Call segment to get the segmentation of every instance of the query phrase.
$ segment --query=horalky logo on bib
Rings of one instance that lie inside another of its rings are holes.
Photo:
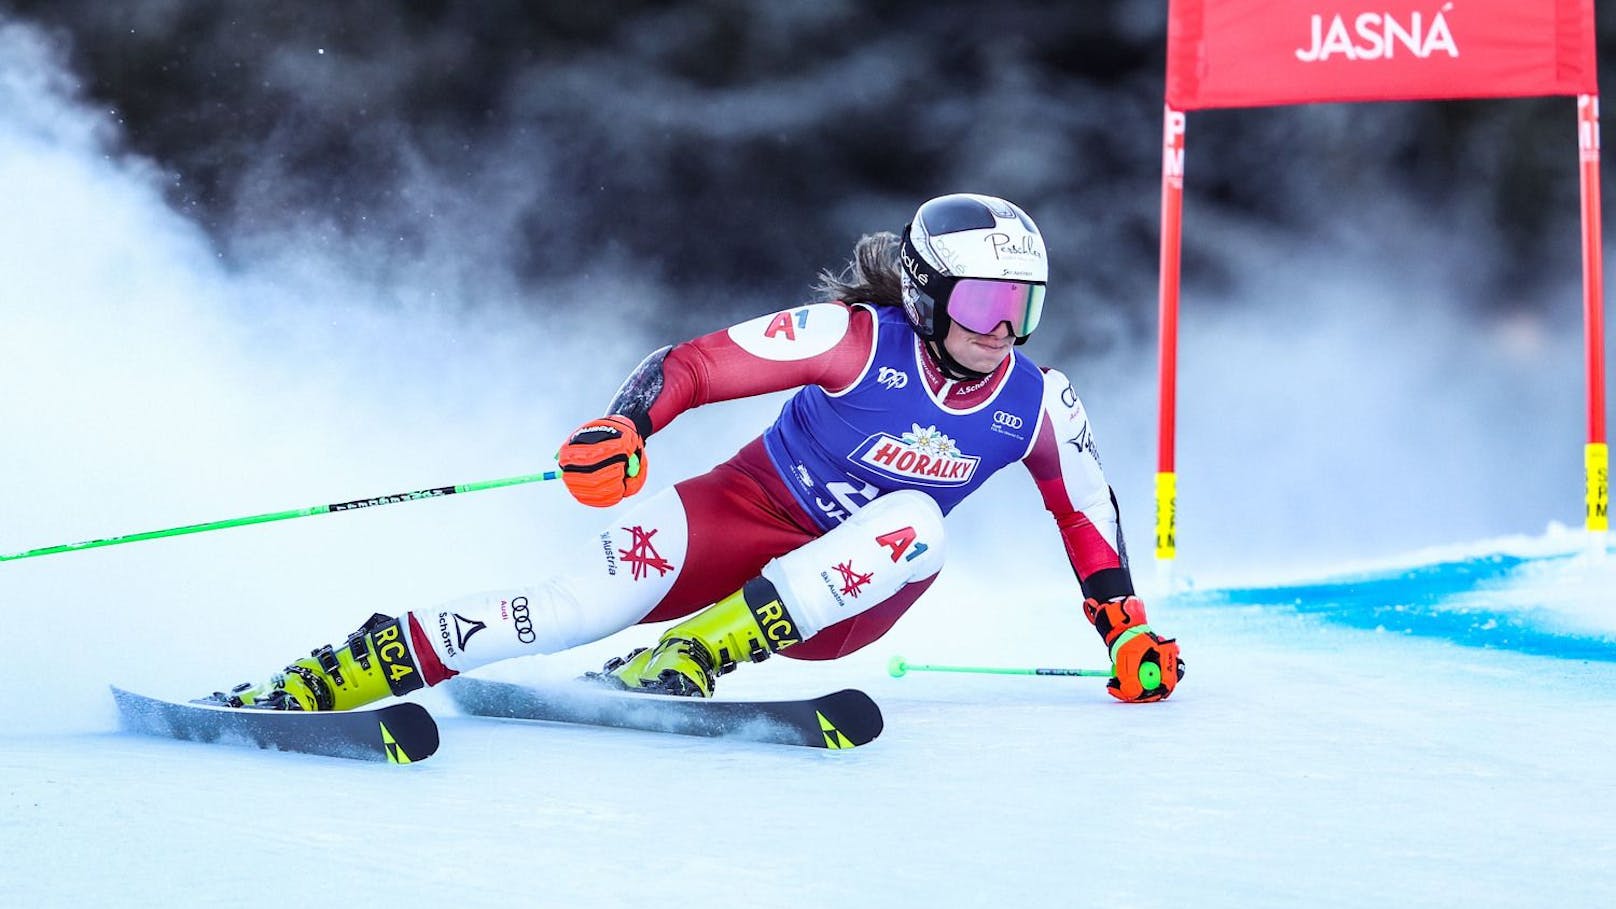
[[[851,455],[851,459],[883,474],[914,484],[944,486],[960,486],[970,482],[980,461],[979,457],[961,453],[954,441],[933,426],[924,428],[914,423],[911,431],[896,437],[886,433],[878,433],[867,438]]]

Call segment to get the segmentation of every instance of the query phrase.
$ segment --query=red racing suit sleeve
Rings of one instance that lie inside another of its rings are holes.
[[[1057,525],[1066,553],[1085,596],[1104,600],[1135,593],[1128,565],[1115,496],[1104,476],[1086,411],[1066,376],[1055,370],[1044,370],[1045,389],[1039,429],[1024,461]]]
[[[867,308],[837,302],[809,304],[763,316],[653,352],[629,375],[607,409],[630,418],[645,437],[663,428],[684,411],[714,402],[738,399],[816,384],[831,392],[845,389],[858,380],[874,352],[875,318]]]

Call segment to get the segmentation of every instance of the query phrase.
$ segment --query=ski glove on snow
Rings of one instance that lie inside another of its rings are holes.
[[[1126,702],[1147,702],[1167,699],[1183,676],[1185,669],[1176,640],[1160,638],[1148,625],[1143,602],[1136,597],[1126,596],[1103,602],[1090,598],[1083,603],[1084,613],[1100,634],[1109,650],[1113,665],[1107,690],[1113,697]]]
[[[632,421],[621,415],[611,415],[586,422],[571,434],[557,453],[563,480],[570,493],[581,503],[595,507],[610,507],[641,490],[646,478],[646,459],[643,439]]]

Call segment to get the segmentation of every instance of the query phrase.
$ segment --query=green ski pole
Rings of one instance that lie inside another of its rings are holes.
[[[1111,669],[1041,668],[1011,668],[968,666],[958,666],[909,663],[900,656],[893,656],[888,663],[888,671],[895,678],[904,676],[907,672],[947,672],[985,674],[1051,676],[1098,677],[1109,678],[1112,674]]]
[[[44,547],[11,554],[0,554],[0,562],[58,553],[203,532],[227,528],[365,508],[556,479],[561,478],[561,471],[555,470],[541,473],[427,489],[342,502],[144,532],[102,539]]]

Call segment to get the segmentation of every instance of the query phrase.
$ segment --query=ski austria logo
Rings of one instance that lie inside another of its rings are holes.
[[[841,594],[852,597],[857,598],[862,590],[870,584],[873,578],[873,572],[866,573],[857,571],[852,565],[851,560],[834,565],[842,581]]]
[[[1401,51],[1423,60],[1443,53],[1452,58],[1460,57],[1460,50],[1450,30],[1445,14],[1453,10],[1453,3],[1448,2],[1428,18],[1419,11],[1410,12],[1405,19],[1392,12],[1363,12],[1353,16],[1315,14],[1310,17],[1310,44],[1295,50],[1295,57],[1306,64],[1337,58],[1350,61],[1392,59]]]
[[[980,461],[980,457],[962,454],[954,441],[933,426],[924,428],[912,423],[912,430],[897,437],[887,433],[878,433],[867,438],[851,455],[851,459],[885,475],[913,484],[940,486],[961,486],[970,482]]]
[[[631,535],[632,541],[629,549],[619,549],[618,553],[624,563],[630,566],[632,580],[639,581],[648,576],[652,570],[656,571],[659,579],[676,567],[659,553],[652,540],[659,531],[657,527],[649,530],[640,525],[621,528]]]

